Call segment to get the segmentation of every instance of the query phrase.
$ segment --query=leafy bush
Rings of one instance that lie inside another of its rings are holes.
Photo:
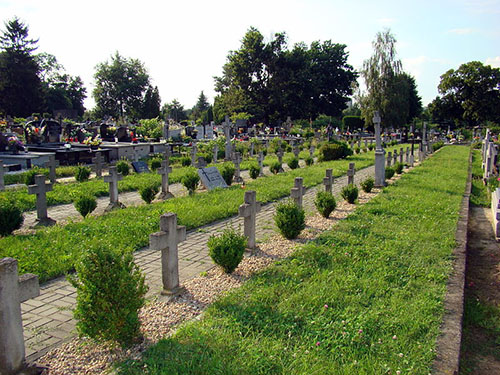
[[[47,169],[43,169],[38,167],[33,167],[33,168],[26,172],[25,174],[25,178],[24,183],[27,185],[34,185],[35,183],[35,176],[41,174],[46,176],[47,177],[49,173]]]
[[[155,171],[162,166],[161,165],[162,160],[158,158],[153,158],[150,163],[150,167],[152,171]]]
[[[181,180],[182,184],[185,186],[191,196],[193,194],[197,187],[200,179],[196,171],[190,171],[183,176]]]
[[[250,177],[253,179],[257,179],[260,173],[261,169],[258,165],[259,164],[251,164],[249,170]]]
[[[307,156],[305,159],[305,162],[306,166],[310,166],[314,164],[314,160],[311,156]]]
[[[396,170],[391,167],[386,167],[385,170],[385,178],[387,179],[391,179],[394,175]]]
[[[351,204],[355,203],[355,202],[358,197],[358,189],[355,185],[351,184],[347,184],[349,185],[343,187],[341,191],[341,195],[344,200]]]
[[[278,174],[280,172],[281,166],[279,162],[278,161],[274,161],[269,167],[270,171],[274,174]]]
[[[75,209],[81,214],[84,218],[96,209],[97,205],[97,202],[96,197],[90,194],[82,194],[76,198],[74,202]]]
[[[222,166],[221,170],[221,174],[224,180],[229,187],[232,183],[232,182],[236,168],[230,163],[226,163]]]
[[[491,176],[486,182],[486,184],[490,192],[492,192],[496,190],[500,185],[500,178],[497,176]]]
[[[331,213],[336,207],[336,202],[334,196],[329,192],[323,191],[319,191],[316,196],[314,203],[318,211],[323,217],[328,218]]]
[[[299,167],[299,159],[295,157],[294,157],[289,160],[288,160],[287,164],[291,170],[296,169]]]
[[[203,157],[207,164],[211,163],[213,159],[213,153],[203,152],[205,153],[198,153],[198,157]]]
[[[373,144],[369,144],[368,147],[369,150],[371,151],[375,149],[375,145]]]
[[[328,161],[341,159],[353,154],[352,151],[345,142],[335,142],[333,143],[329,143],[325,144],[320,147],[319,152],[320,156],[319,157],[320,161]]]
[[[191,165],[191,161],[190,157],[184,156],[185,157],[181,157],[180,160],[182,166],[189,166]]]
[[[129,175],[130,171],[130,166],[128,162],[124,160],[120,160],[116,165],[117,172],[123,174],[121,175],[125,176]]]
[[[357,154],[359,154],[361,151],[360,147],[356,146],[354,149],[354,152]]]
[[[75,179],[79,182],[83,182],[88,180],[90,176],[91,172],[91,170],[89,167],[83,166],[77,166],[77,168],[75,174]]]
[[[141,273],[139,267],[134,263],[132,251],[117,251],[109,247],[97,247],[89,250],[75,266],[77,275],[68,276],[68,280],[77,290],[77,303],[74,312],[74,316],[77,321],[76,326],[80,335],[89,337],[99,341],[105,341],[110,340],[115,341],[124,347],[130,344],[140,336],[138,311],[144,305],[147,288],[145,284],[145,278]]]
[[[150,184],[144,186],[140,188],[139,192],[142,199],[148,204],[152,202],[159,191],[159,187],[158,185],[154,183],[150,183]]]
[[[221,235],[212,235],[208,240],[207,245],[209,249],[209,254],[213,261],[223,269],[228,274],[233,272],[237,267],[243,258],[247,240],[246,237],[240,234],[235,229],[229,228],[222,231]]]
[[[360,185],[364,192],[369,193],[371,192],[374,186],[374,180],[372,177],[368,177],[368,178],[361,182]]]
[[[367,147],[363,147],[362,151],[366,153],[368,151]]]
[[[274,217],[275,223],[278,228],[280,232],[284,237],[288,239],[292,239],[296,238],[305,227],[305,214],[304,210],[297,205],[293,200],[289,199],[276,205],[276,211]]]
[[[399,162],[394,165],[395,172],[398,174],[401,174],[402,173],[404,168],[404,164]]]
[[[16,205],[13,201],[6,199],[2,197],[0,200],[0,236],[6,236],[11,234],[14,230],[18,229],[22,226],[24,219],[22,212]]]
[[[435,142],[432,146],[434,152],[443,147],[444,146],[444,142],[442,141],[437,141],[439,142]]]

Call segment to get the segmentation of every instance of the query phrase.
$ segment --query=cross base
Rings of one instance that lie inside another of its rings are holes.
[[[237,183],[243,183],[244,181],[242,177],[240,176],[234,176],[234,181]]]
[[[165,192],[160,192],[159,196],[158,197],[159,200],[164,200],[172,198],[174,198],[174,195],[169,191]]]
[[[172,299],[176,296],[183,294],[186,290],[184,287],[179,285],[180,286],[175,287],[172,289],[163,289],[161,290],[159,300],[163,301],[167,300],[168,301]]]
[[[109,203],[105,210],[103,211],[108,212],[109,212],[115,209],[122,209],[127,207],[122,203],[120,202],[115,202],[113,203]]]
[[[56,220],[53,219],[49,217],[45,217],[47,218],[36,219],[35,222],[36,223],[32,226],[35,227],[33,228],[40,227],[52,226],[56,224]]]

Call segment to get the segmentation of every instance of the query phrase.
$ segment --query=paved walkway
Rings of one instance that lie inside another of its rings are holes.
[[[75,323],[72,312],[76,302],[76,290],[62,277],[40,286],[40,296],[22,303],[23,321],[27,360],[33,361],[51,349],[75,335]],[[243,228],[243,218],[233,217],[228,219],[209,224],[188,232],[186,240],[179,245],[179,270],[181,282],[213,267],[213,263],[208,254],[207,241],[210,236],[229,225]],[[149,287],[148,297],[152,298],[157,295],[161,289],[161,261],[160,252],[144,248],[135,252],[135,258],[136,262],[146,274],[146,281]],[[276,203],[270,203],[262,207],[257,216],[257,226],[256,235],[257,241],[264,241],[275,232],[273,216]],[[313,202],[317,189],[324,189],[322,184],[314,188],[308,189],[303,200],[305,210],[310,213],[315,210]],[[374,165],[356,172],[355,181],[357,183],[374,174]],[[335,195],[339,194],[341,188],[347,184],[347,177],[343,176],[334,180],[333,190]]]

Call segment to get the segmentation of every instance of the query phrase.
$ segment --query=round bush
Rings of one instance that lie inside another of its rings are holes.
[[[25,171],[24,179],[24,183],[27,185],[34,185],[35,183],[35,176],[38,175],[44,175],[48,178],[48,170],[39,168],[40,167],[33,167],[33,168],[26,172]]]
[[[156,183],[151,183],[140,188],[139,192],[142,199],[148,204],[152,202],[159,191],[159,187]]]
[[[278,174],[280,172],[281,166],[279,162],[277,161],[275,162],[273,162],[269,167],[270,171],[274,174]]]
[[[182,166],[189,166],[191,165],[191,161],[190,157],[184,156],[185,157],[181,157],[180,160]]]
[[[390,179],[394,176],[395,172],[395,170],[391,167],[386,167],[385,170],[385,177],[386,179]]]
[[[297,205],[293,200],[289,199],[289,200],[279,203],[276,207],[276,211],[274,217],[275,223],[278,228],[280,232],[284,237],[288,239],[292,239],[296,238],[305,227],[305,214],[304,210]]]
[[[394,165],[395,172],[398,174],[401,174],[402,173],[404,168],[404,164],[399,162]]]
[[[235,229],[224,229],[220,235],[212,235],[208,240],[207,245],[209,249],[209,254],[213,261],[223,269],[228,274],[233,272],[237,267],[243,258],[247,240],[246,237],[240,234]]]
[[[316,196],[314,203],[318,211],[324,218],[328,218],[331,213],[336,207],[336,202],[334,196],[329,192],[323,191],[319,191]]]
[[[11,201],[4,198],[0,198],[0,236],[6,236],[11,234],[14,230],[18,229],[22,226],[24,219],[21,209],[16,206],[14,202]]]
[[[198,175],[195,171],[190,171],[183,176],[181,180],[182,184],[185,186],[191,196],[193,194],[197,187],[200,179]]]
[[[153,158],[150,163],[150,167],[152,171],[155,171],[162,166],[161,165],[162,160],[158,158]]]
[[[360,184],[364,192],[369,193],[370,193],[374,186],[374,180],[372,177],[368,177],[368,178],[361,182]]]
[[[358,154],[362,151],[361,150],[360,148],[356,146],[354,149],[354,151],[357,155]]]
[[[353,154],[352,151],[345,142],[339,142],[337,143],[329,143],[325,144],[320,147],[319,152],[320,156],[319,157],[321,161],[328,161],[341,159]]]
[[[311,156],[307,156],[305,159],[305,162],[306,166],[310,166],[314,164],[314,160]]]
[[[204,152],[202,153],[198,153],[198,158],[203,157],[207,164],[211,163],[213,159],[213,153]]]
[[[341,193],[342,198],[351,204],[354,204],[356,200],[358,197],[358,189],[355,185],[351,184],[348,185],[342,188]]]
[[[261,168],[256,164],[251,164],[249,170],[250,177],[253,179],[257,179],[260,174]]]
[[[97,206],[97,201],[95,196],[88,194],[84,194],[80,196],[74,201],[75,210],[76,209],[84,218],[95,210]]]
[[[299,167],[299,159],[295,157],[292,157],[287,163],[287,164],[291,170],[296,169]]]
[[[127,161],[124,160],[120,160],[116,165],[117,172],[123,174],[121,175],[125,176],[129,175],[130,171],[130,166]]]
[[[375,146],[374,144],[370,144],[369,143],[368,148],[370,151],[374,150]]]
[[[90,176],[91,172],[91,170],[89,167],[83,166],[77,166],[75,174],[75,179],[79,182],[83,182],[88,180]]]
[[[236,168],[230,163],[226,163],[222,166],[221,173],[221,174],[224,180],[229,187],[232,183],[232,182]]]

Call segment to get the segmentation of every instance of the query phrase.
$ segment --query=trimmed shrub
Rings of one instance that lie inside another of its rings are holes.
[[[361,151],[360,147],[356,146],[354,149],[354,152],[357,154],[359,154]]]
[[[162,160],[158,158],[153,158],[155,159],[151,159],[150,165],[151,171],[155,171],[162,166],[161,165]]]
[[[291,170],[296,169],[299,167],[299,159],[294,157],[289,160],[288,160],[287,164]]]
[[[279,162],[277,161],[275,162],[273,162],[269,167],[270,171],[274,174],[278,174],[280,172],[281,166]]]
[[[490,192],[494,192],[500,185],[499,177],[494,175],[492,176],[491,176],[486,180],[486,184]]]
[[[124,160],[120,160],[116,165],[117,172],[123,174],[121,175],[125,176],[129,175],[130,171],[130,166],[128,162]]]
[[[355,185],[351,184],[348,185],[343,187],[341,191],[341,195],[344,200],[353,205],[358,197],[358,189]]]
[[[68,280],[77,290],[77,303],[74,312],[74,316],[77,321],[76,326],[78,333],[82,336],[87,336],[97,341],[116,341],[123,347],[132,344],[140,336],[138,311],[145,303],[145,295],[148,289],[145,283],[145,278],[133,260],[133,254],[131,250],[117,251],[108,247],[98,247],[90,249],[75,266],[77,275],[68,275]]]
[[[232,182],[236,168],[230,163],[224,163],[221,169],[221,174],[224,180],[229,187],[232,183]]]
[[[336,207],[336,202],[334,196],[329,192],[323,191],[319,191],[316,196],[314,203],[318,211],[324,218],[328,218],[331,213]]]
[[[198,157],[203,157],[207,164],[211,163],[213,159],[213,153],[204,152],[202,153],[198,153]]]
[[[394,175],[396,170],[391,167],[386,167],[385,170],[385,178],[387,179],[391,179]]]
[[[328,161],[341,159],[347,157],[353,153],[346,143],[342,142],[337,143],[329,143],[325,144],[320,147],[319,152],[320,156],[319,157],[320,161]]]
[[[208,240],[207,245],[209,249],[209,254],[213,261],[223,269],[225,273],[231,274],[235,270],[243,258],[243,256],[246,246],[247,241],[246,237],[240,234],[236,230],[229,228],[222,231],[221,235],[212,235]]]
[[[439,141],[437,142],[436,142],[432,145],[433,151],[434,152],[443,147],[444,146],[444,142],[443,141]]]
[[[189,195],[192,195],[196,189],[198,185],[200,179],[196,171],[190,171],[183,176],[181,180],[182,184],[185,186],[189,193]]]
[[[97,201],[96,197],[90,194],[82,194],[73,201],[75,208],[84,218],[95,210],[97,206]]]
[[[35,183],[35,176],[41,174],[46,176],[47,177],[49,172],[48,171],[48,170],[37,167],[34,167],[25,173],[24,183],[27,185],[34,185]]]
[[[253,179],[257,179],[260,173],[261,169],[258,165],[259,164],[251,164],[249,170],[250,177]]]
[[[404,164],[399,162],[394,165],[395,172],[398,174],[401,174],[402,173],[404,168]]]
[[[310,166],[314,164],[314,160],[311,156],[307,156],[305,159],[305,162],[306,166]]]
[[[75,174],[75,179],[79,182],[83,182],[88,180],[90,176],[91,172],[91,170],[89,167],[83,166],[77,166],[77,168]]]
[[[184,166],[189,166],[191,165],[191,161],[190,157],[184,156],[180,158],[181,165]]]
[[[371,151],[375,149],[375,145],[373,144],[369,144],[368,147],[369,150]]]
[[[16,206],[14,202],[9,200],[5,198],[0,198],[0,236],[6,236],[11,234],[14,230],[18,229],[22,226],[24,219],[21,209]]]
[[[278,228],[280,232],[284,237],[288,239],[292,239],[296,238],[305,227],[305,214],[304,210],[297,205],[293,200],[289,199],[289,200],[281,202],[276,206],[276,211],[274,217],[275,223]]]
[[[361,182],[360,185],[364,192],[369,193],[371,192],[374,186],[374,180],[372,177],[368,177],[368,178]]]
[[[139,192],[142,199],[148,204],[152,202],[159,191],[159,187],[158,185],[154,183],[150,183],[150,184],[144,186],[140,188]]]

